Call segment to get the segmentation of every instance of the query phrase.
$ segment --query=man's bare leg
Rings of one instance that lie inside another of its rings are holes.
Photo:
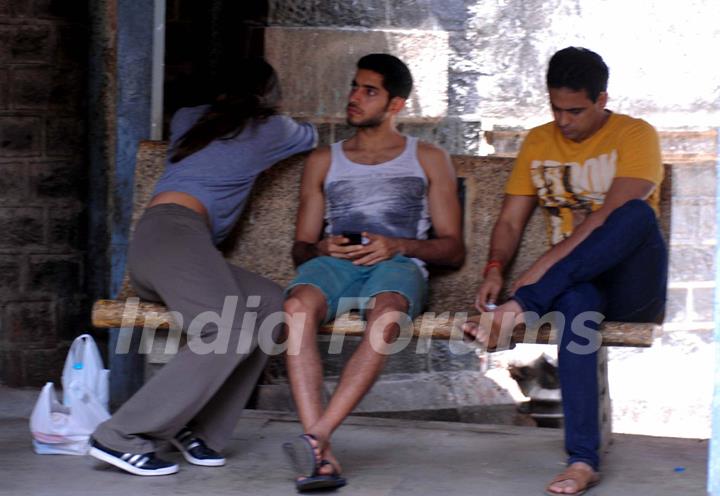
[[[323,368],[316,340],[318,328],[327,310],[327,304],[324,296],[321,291],[311,285],[302,285],[293,289],[284,304],[284,311],[291,317],[287,323],[288,329],[286,361],[292,395],[305,433],[310,432],[310,428],[315,425],[321,416],[324,408],[323,387]]]
[[[391,320],[387,314],[391,312],[406,314],[408,307],[407,299],[396,293],[387,292],[377,295],[372,309],[368,310],[366,331],[360,344],[346,365],[337,386],[325,411],[314,425],[307,430],[318,438],[322,452],[322,457],[333,463],[339,472],[340,468],[330,449],[330,439],[333,433],[357,405],[371,388],[381,371],[386,361],[388,351],[399,335],[400,329],[396,319]],[[333,471],[329,466],[327,471]]]

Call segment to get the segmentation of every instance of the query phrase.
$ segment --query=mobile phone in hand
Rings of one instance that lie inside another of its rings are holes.
[[[342,231],[341,235],[349,240],[345,245],[358,245],[362,244],[362,232],[346,231]]]

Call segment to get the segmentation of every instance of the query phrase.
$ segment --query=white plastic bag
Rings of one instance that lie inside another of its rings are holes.
[[[62,375],[63,395],[63,404],[57,400],[53,382],[48,382],[43,388],[31,414],[30,425],[35,452],[39,454],[63,454],[84,455],[89,447],[89,438],[99,424],[110,418],[108,411],[109,389],[109,371],[103,367],[102,359],[93,338],[87,334],[83,334],[74,340],[67,355]]]
[[[70,390],[68,396],[72,404],[72,408],[62,404],[57,400],[53,383],[48,381],[44,386],[30,416],[30,428],[33,438],[33,446],[36,453],[41,454],[61,454],[84,455],[88,450],[90,436],[98,424],[110,418],[108,411],[90,392],[78,386]]]
[[[109,400],[109,370],[105,369],[98,349],[92,337],[86,333],[74,339],[67,356],[62,375],[63,397],[63,405],[72,407],[72,390],[77,390],[77,394],[88,392],[107,409]]]

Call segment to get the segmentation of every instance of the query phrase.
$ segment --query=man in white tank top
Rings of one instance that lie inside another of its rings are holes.
[[[404,106],[412,87],[412,77],[406,65],[391,54],[371,54],[360,59],[348,98],[346,122],[358,130],[352,138],[314,151],[308,158],[303,173],[293,255],[299,274],[286,290],[285,311],[289,314],[287,368],[294,399],[305,433],[283,446],[297,474],[296,485],[300,491],[343,486],[341,468],[330,447],[331,435],[371,388],[398,336],[403,319],[414,318],[422,309],[427,291],[425,263],[460,267],[465,257],[455,173],[447,153],[439,147],[400,134],[394,120]],[[363,339],[347,364],[329,404],[324,405],[322,363],[317,349],[316,336],[318,327],[352,308],[358,308],[364,312],[367,324]],[[427,240],[431,219],[435,237]]]

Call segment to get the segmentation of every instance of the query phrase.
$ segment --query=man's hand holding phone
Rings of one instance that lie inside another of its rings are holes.
[[[366,232],[343,231],[341,235],[329,235],[316,244],[318,250],[324,255],[351,260],[357,265],[373,265],[382,261],[390,259],[402,251],[399,239]]]
[[[358,246],[351,254],[354,264],[369,266],[392,258],[398,254],[403,253],[402,239],[363,232],[362,237],[363,244]]]
[[[345,259],[353,259],[358,248],[362,246],[362,233],[358,232],[344,232],[340,235],[329,235],[319,241],[316,245],[317,249],[322,255]]]
[[[348,231],[342,231],[341,236],[347,239],[346,245],[360,245],[364,244],[363,241],[363,237],[362,232]]]

